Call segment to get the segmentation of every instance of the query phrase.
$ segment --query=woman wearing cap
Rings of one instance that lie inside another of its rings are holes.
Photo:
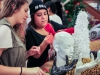
[[[26,20],[28,16],[28,12],[27,14],[28,9],[29,9],[27,0],[4,0],[3,5],[2,12],[1,10],[2,15],[0,21],[0,75],[44,75],[44,73],[39,67],[31,68],[26,68],[26,57],[31,56],[30,55],[30,54],[35,55],[33,54],[40,52],[38,51],[34,51],[34,47],[30,48],[28,52],[27,51],[27,56],[26,55],[26,49],[24,43],[20,40],[22,39],[19,34],[20,33],[16,31],[19,31],[19,27],[21,27],[21,26]]]
[[[29,26],[26,31],[26,47],[28,51],[32,46],[36,46],[40,48],[40,53],[35,54],[35,55],[29,57],[28,60],[27,66],[30,67],[42,66],[47,60],[48,56],[48,51],[50,48],[50,44],[51,44],[53,39],[53,35],[50,33],[54,33],[61,29],[66,28],[67,28],[67,26],[61,25],[60,25],[57,23],[52,21],[49,22],[49,21],[47,9],[43,2],[41,1],[33,1],[30,5],[29,7],[30,9],[31,23],[30,21]],[[51,28],[51,30],[47,30],[44,28],[50,29],[50,28],[51,25]],[[48,22],[49,24],[49,26],[49,27],[46,27],[47,24],[48,26]],[[52,25],[51,24],[50,26],[51,23]]]

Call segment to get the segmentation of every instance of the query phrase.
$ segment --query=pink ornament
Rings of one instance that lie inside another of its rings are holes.
[[[81,4],[79,2],[75,4],[79,6]]]
[[[69,12],[68,10],[65,11],[67,15]]]

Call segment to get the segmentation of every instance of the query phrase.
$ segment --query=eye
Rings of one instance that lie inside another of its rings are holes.
[[[45,12],[44,15],[47,15],[47,12]]]
[[[28,9],[26,9],[25,12],[28,12]]]
[[[40,17],[41,15],[42,14],[38,14],[36,15]]]

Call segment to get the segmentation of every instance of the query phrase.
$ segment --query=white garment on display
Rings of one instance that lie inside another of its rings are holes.
[[[0,36],[0,48],[9,48],[13,47],[12,42],[12,38],[11,31],[9,27],[5,25],[0,25],[0,34],[3,36]]]
[[[72,35],[69,34],[69,33],[62,31],[63,32],[59,32],[55,34],[53,42],[53,47],[57,54],[57,59],[56,63],[57,67],[58,67],[62,66],[66,64],[66,55],[67,55],[70,62],[72,59],[73,54],[74,50],[73,51],[74,44],[74,40],[72,36]]]
[[[62,21],[60,17],[58,15],[54,14],[55,15],[51,15],[49,16],[50,20],[51,20],[58,23],[62,25]]]

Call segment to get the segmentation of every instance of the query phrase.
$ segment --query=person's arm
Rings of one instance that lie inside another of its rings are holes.
[[[21,69],[21,67],[17,68],[11,67],[11,68],[6,66],[0,65],[0,75],[16,75],[14,74],[19,75],[20,75]],[[5,49],[1,48],[0,49],[0,57]]]
[[[2,52],[8,48],[12,48],[13,47],[12,42],[12,38],[11,31],[9,27],[5,25],[0,25],[0,55],[1,57]]]
[[[38,46],[32,46],[31,49],[26,52],[26,59],[31,56],[34,56],[36,54],[40,54],[40,47]]]
[[[1,65],[0,66],[0,75],[20,75],[21,69],[21,67],[15,67],[17,68],[13,67],[9,67]],[[24,67],[23,69],[23,74],[24,72]]]
[[[39,58],[42,54],[46,48],[48,44],[49,46],[50,42],[51,44],[53,40],[53,35],[49,34],[51,35],[46,36],[42,42],[39,46],[35,46],[35,42],[33,36],[31,35],[33,35],[30,30],[27,30],[25,38],[26,38],[26,47],[29,52],[32,46],[34,46],[34,50],[38,48],[39,47],[40,48],[39,53],[37,51],[37,53],[32,55],[31,53],[31,57],[32,56],[35,58]],[[29,54],[29,56],[30,56],[30,55]]]
[[[32,45],[33,49],[32,48],[26,52],[26,60],[29,56],[33,56],[35,58],[39,58],[42,54],[46,48],[47,46],[48,45],[44,42],[43,42],[39,45],[41,46],[33,46]]]
[[[39,46],[34,46],[35,44],[34,38],[32,32],[31,33],[30,28],[27,28],[25,37],[26,41],[26,50],[27,48],[26,57],[27,58],[30,56],[34,56],[32,55],[36,54],[36,51],[33,50],[35,49]],[[37,50],[37,52],[38,52],[38,51]]]
[[[1,53],[5,50],[2,48],[0,48],[0,56],[3,54]]]
[[[41,56],[45,49],[46,49],[47,45],[51,44],[53,41],[53,35],[51,33],[49,36],[48,34],[40,45],[39,44],[40,50],[40,54],[38,53],[34,55],[33,56],[33,57],[38,58]]]
[[[38,67],[33,68],[29,68],[21,67],[23,68],[19,67],[9,67],[1,65],[0,66],[0,75],[44,75],[44,72]]]
[[[44,72],[38,67],[33,68],[29,68],[21,67],[23,68],[19,67],[11,67],[0,65],[0,75],[21,75],[19,74],[24,75],[37,75],[35,74],[40,75],[38,74],[44,75]],[[0,57],[2,54],[2,52],[6,49],[0,49]]]
[[[38,54],[33,55],[34,58],[39,58],[42,54],[46,48],[47,46],[47,45],[44,41],[40,44],[39,48],[40,46],[40,54],[36,53]]]
[[[51,23],[53,27],[56,32],[61,29],[65,29],[69,27],[66,25],[61,25],[51,20],[50,23]]]
[[[44,75],[44,72],[38,67],[32,68],[18,67],[11,67],[0,65],[0,75]],[[2,52],[6,49],[0,49],[0,57],[2,54]]]

